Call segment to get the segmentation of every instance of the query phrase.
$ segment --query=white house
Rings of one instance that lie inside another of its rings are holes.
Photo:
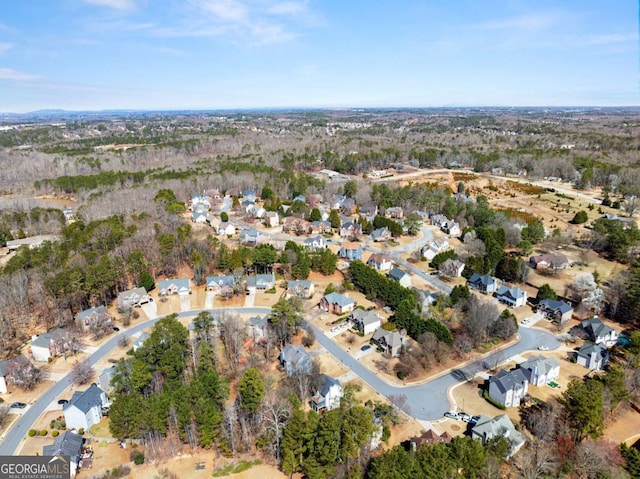
[[[542,356],[534,356],[519,364],[519,368],[522,369],[530,384],[537,386],[543,386],[552,381],[556,381],[560,374],[560,363],[555,358],[551,357],[546,358]]]
[[[104,371],[100,375],[98,381],[101,389],[108,392],[112,391],[111,381],[113,377],[116,367],[117,366],[113,365],[103,370]]]
[[[222,235],[231,236],[235,234],[236,233],[236,229],[234,225],[228,222],[221,222],[218,226],[216,231],[218,235]]]
[[[150,336],[149,334],[143,331],[134,341],[132,345],[133,350],[134,352],[138,350]]]
[[[493,400],[506,407],[518,407],[522,398],[528,393],[528,380],[522,369],[514,369],[510,371],[501,370],[494,376],[489,379],[489,395]]]
[[[327,246],[325,238],[319,235],[318,236],[312,237],[304,240],[303,244],[305,248],[312,250],[318,250],[325,249]]]
[[[388,276],[391,279],[398,282],[401,286],[406,287],[411,287],[411,278],[408,272],[402,270],[396,267],[394,267],[389,271]]]
[[[8,363],[6,360],[2,360],[1,362],[0,360],[0,394],[5,394],[8,392],[7,387],[7,367]]]
[[[64,330],[58,328],[50,332],[41,334],[32,338],[31,347],[31,353],[35,361],[46,362],[51,358],[55,357],[69,351],[73,338],[70,333]]]
[[[501,285],[496,292],[496,296],[498,300],[502,303],[512,307],[518,307],[526,305],[527,299],[527,292],[516,287],[509,287],[505,285]]]
[[[609,352],[605,345],[601,343],[599,344],[587,342],[576,352],[576,362],[588,369],[596,371],[600,371],[607,364],[609,356]]]
[[[372,267],[379,271],[389,271],[392,267],[392,260],[388,256],[381,254],[373,254],[368,258],[367,264]]]
[[[138,287],[126,291],[120,292],[117,297],[119,309],[131,308],[137,306],[148,303],[152,300],[144,287]]]
[[[505,437],[509,443],[509,449],[506,458],[510,457],[518,451],[526,441],[525,437],[517,430],[509,418],[506,414],[501,415],[491,418],[483,414],[475,424],[471,431],[471,437],[482,441],[485,446],[493,437],[501,436]]]
[[[67,428],[76,429],[82,428],[86,431],[95,424],[99,423],[102,418],[102,408],[110,406],[106,393],[96,385],[94,384],[84,391],[76,391],[69,402],[64,407],[64,415]]]
[[[587,335],[589,340],[590,340],[597,344],[603,344],[608,347],[615,345],[618,340],[618,334],[616,330],[606,325],[595,316],[581,322],[581,326]]]
[[[181,278],[179,279],[173,279],[160,281],[157,283],[158,293],[160,296],[169,295],[173,294],[186,295],[190,293],[190,286],[189,279],[185,278]]]
[[[341,399],[344,394],[343,388],[338,380],[327,375],[323,375],[323,382],[321,387],[311,399],[311,406],[314,411],[319,412],[324,412],[339,408]]]
[[[70,477],[75,477],[82,462],[82,448],[84,440],[81,435],[68,431],[64,431],[61,435],[57,437],[51,445],[43,446],[42,452],[43,456],[52,456],[58,461],[63,460],[63,456],[69,456],[69,469]]]
[[[381,327],[381,318],[376,311],[372,310],[366,311],[362,309],[356,309],[351,313],[350,318],[362,334],[366,335],[374,333],[377,329]]]
[[[440,240],[434,240],[422,249],[421,254],[429,261],[433,260],[436,255],[449,249],[450,245],[447,237]]]

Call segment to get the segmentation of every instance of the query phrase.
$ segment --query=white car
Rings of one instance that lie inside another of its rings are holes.
[[[538,347],[538,350],[543,351],[549,351],[549,347],[544,345],[542,345]]]

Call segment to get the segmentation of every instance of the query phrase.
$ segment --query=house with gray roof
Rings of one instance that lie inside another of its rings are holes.
[[[35,361],[45,362],[49,361],[49,359],[63,354],[70,351],[73,338],[69,332],[57,327],[55,330],[32,337],[31,346],[31,353]]]
[[[7,387],[8,377],[7,379],[8,374],[7,371],[8,361],[4,360],[0,361],[0,394],[5,394],[8,392]]]
[[[309,238],[305,239],[303,243],[304,247],[310,250],[321,250],[326,248],[327,244],[325,238],[319,235]]]
[[[69,402],[64,407],[63,411],[67,428],[78,429],[82,428],[86,431],[95,424],[99,423],[102,418],[102,408],[110,406],[106,393],[96,385],[92,384],[86,391],[76,391]]]
[[[268,274],[259,274],[247,277],[246,284],[247,289],[251,291],[262,290],[266,290],[271,289],[275,287],[275,275],[272,273]]]
[[[591,318],[583,321],[579,324],[586,334],[589,340],[597,344],[603,344],[608,347],[615,345],[618,340],[618,335],[617,331],[603,323],[597,316]]]
[[[518,368],[510,371],[501,370],[494,376],[489,379],[489,396],[496,402],[506,407],[518,407],[522,398],[527,394],[529,381],[523,370]]]
[[[469,287],[476,289],[482,292],[489,293],[493,293],[497,291],[498,287],[498,283],[497,279],[487,274],[481,275],[477,273],[473,273],[469,279],[468,282]]]
[[[70,431],[64,431],[61,435],[57,437],[51,445],[43,446],[42,452],[43,456],[68,456],[70,463],[69,462],[70,476],[75,477],[81,465],[82,451],[84,440],[82,436]]]
[[[135,307],[153,301],[148,294],[144,287],[137,287],[132,289],[118,293],[118,308],[121,310]]]
[[[562,300],[544,299],[539,302],[536,307],[536,310],[556,322],[562,324],[566,323],[571,317],[573,313],[573,309],[570,303]]]
[[[103,370],[104,371],[100,375],[98,381],[100,387],[103,391],[110,392],[112,391],[111,381],[113,377],[115,370],[115,364]]]
[[[465,267],[465,264],[459,260],[455,259],[448,258],[440,265],[439,272],[440,274],[454,278],[455,277],[461,277]]]
[[[254,344],[257,344],[265,341],[267,336],[267,330],[269,321],[267,316],[255,316],[248,319],[246,323],[246,331],[248,336],[253,340]]]
[[[586,368],[595,371],[601,371],[607,363],[609,358],[609,352],[606,346],[602,343],[597,343],[585,342],[583,346],[579,348],[576,354],[576,362]]]
[[[406,288],[411,286],[411,278],[409,273],[397,267],[394,267],[389,271],[388,276],[389,278],[397,282],[402,286]]]
[[[355,301],[349,297],[336,292],[332,292],[322,297],[319,304],[320,309],[327,312],[335,314],[343,314],[352,311],[355,307]]]
[[[254,246],[261,244],[263,240],[263,236],[261,232],[254,228],[247,228],[241,230],[239,234],[239,240],[242,244]]]
[[[134,351],[137,351],[144,343],[150,336],[148,333],[143,331],[139,335],[134,341],[132,347]]]
[[[375,332],[371,340],[380,348],[381,348],[384,354],[391,357],[396,357],[400,355],[406,342],[406,331],[402,330],[388,331],[380,327]]]
[[[210,291],[214,294],[219,294],[223,296],[228,296],[234,293],[234,289],[235,283],[235,279],[233,275],[219,275],[215,276],[206,276],[206,285],[207,291]]]
[[[344,394],[344,390],[339,380],[323,374],[322,381],[322,385],[311,398],[310,404],[313,410],[317,412],[326,412],[340,407],[340,401]]]
[[[351,321],[355,324],[360,332],[365,335],[371,334],[381,327],[381,322],[382,320],[378,313],[374,310],[370,310],[366,311],[362,309],[355,309],[350,316]]]
[[[308,299],[312,297],[315,291],[314,285],[312,281],[306,280],[292,280],[287,282],[287,287],[285,293],[285,297],[288,298],[295,296],[304,299]]]
[[[312,360],[310,355],[305,350],[303,346],[295,346],[289,343],[287,343],[279,356],[279,360],[284,369],[287,376],[293,376],[297,374],[310,374],[312,367]]]
[[[516,287],[509,287],[505,285],[501,285],[496,292],[496,298],[502,303],[507,305],[511,307],[518,307],[526,305],[527,299],[527,292]]]
[[[177,279],[162,280],[157,283],[158,293],[160,296],[176,294],[182,295],[186,295],[190,293],[190,284],[189,279],[185,278],[175,278]]]
[[[84,333],[85,332],[90,330],[94,327],[103,324],[112,323],[112,318],[103,304],[99,306],[90,308],[76,314],[75,319],[76,323]]]
[[[504,414],[491,418],[483,414],[471,430],[471,437],[475,439],[480,439],[485,446],[491,439],[500,436],[505,437],[509,443],[509,449],[507,455],[507,459],[513,455],[525,444],[526,440],[524,436],[517,430],[512,422],[506,414]]]
[[[391,240],[392,235],[390,231],[387,227],[382,227],[376,229],[371,232],[370,237],[372,241],[377,242],[383,242]]]
[[[529,383],[535,386],[543,386],[548,383],[557,380],[560,374],[560,363],[553,357],[534,356],[519,364],[518,367],[522,369]]]

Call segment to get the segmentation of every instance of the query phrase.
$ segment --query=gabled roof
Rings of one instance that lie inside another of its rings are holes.
[[[614,329],[608,326],[598,319],[599,318],[594,317],[581,322],[581,327],[595,339],[606,336],[615,331]]]
[[[473,273],[471,277],[469,278],[468,282],[472,284],[482,284],[486,286],[491,285],[489,284],[494,284],[498,281],[493,277],[487,274],[481,275],[477,273]]]
[[[388,331],[382,328],[378,328],[373,335],[372,340],[377,341],[384,340],[386,344],[392,348],[402,345],[404,343],[403,339],[403,335],[398,331]]]
[[[559,311],[562,315],[572,310],[572,306],[568,303],[562,300],[544,299],[538,303],[538,307],[544,306],[547,309],[553,311]]]
[[[81,320],[90,317],[95,314],[96,314],[102,317],[105,316],[110,316],[106,309],[104,305],[99,306],[90,308],[86,310],[77,313],[76,317]]]
[[[510,287],[503,285],[497,290],[496,295],[499,296],[506,296],[511,298],[515,300],[521,298],[526,298],[527,295],[526,292],[516,287]]]
[[[366,326],[367,325],[382,321],[380,317],[375,310],[370,310],[366,311],[361,309],[357,309],[353,311],[351,316],[355,322],[359,322]]]
[[[76,391],[69,402],[64,408],[67,409],[74,406],[83,412],[86,413],[94,407],[102,407],[102,395],[105,393],[97,385],[93,384],[86,390],[81,392],[80,391]]]
[[[394,267],[388,272],[388,277],[396,281],[399,281],[406,276],[408,276],[409,273],[396,267]]]
[[[264,286],[265,285],[275,282],[275,276],[272,272],[271,274],[259,274],[252,276],[247,277],[247,286],[256,287],[260,285]]]
[[[472,429],[472,433],[481,437],[494,438],[492,437],[503,436],[510,442],[510,450],[515,449],[525,442],[525,438],[520,432],[516,430],[514,425],[506,414],[501,415],[491,418],[483,414]]]
[[[52,339],[54,339],[57,335],[61,335],[66,336],[70,334],[60,328],[56,328],[56,329],[46,333],[41,333],[37,338],[32,341],[31,345],[36,347],[49,348]]]
[[[9,361],[3,360],[1,361],[0,362],[0,377],[5,377],[6,375],[6,369]]]
[[[607,347],[601,343],[597,343],[585,342],[581,348],[577,351],[578,355],[585,356],[589,356],[594,353],[599,354],[602,356],[606,355],[608,351]]]
[[[342,249],[346,250],[344,251],[351,250],[359,250],[363,249],[361,243],[355,242],[344,242],[342,245]]]
[[[342,307],[355,303],[353,299],[345,295],[336,292],[332,292],[324,296],[324,299],[330,304],[337,304]]]
[[[310,358],[309,354],[305,350],[303,346],[295,346],[291,343],[287,343],[281,353],[280,356],[281,361],[289,363],[296,366],[305,358]]]
[[[247,320],[247,324],[252,327],[261,329],[265,327],[268,323],[268,317],[264,316],[256,316],[252,317]]]
[[[183,278],[178,279],[162,280],[157,283],[158,289],[161,290],[165,289],[174,284],[179,290],[184,290],[189,291],[190,289],[189,283],[189,279]]]
[[[234,287],[235,279],[233,275],[219,275],[217,276],[208,276],[206,279],[206,283],[207,287],[212,287],[216,285],[221,286],[225,286]]]
[[[505,393],[516,388],[521,386],[523,382],[527,384],[528,380],[521,369],[514,369],[508,372],[503,370],[500,371],[489,379],[490,384],[495,384],[501,392]]]
[[[553,357],[534,356],[519,364],[519,367],[523,369],[533,370],[535,368],[538,374],[547,374],[554,369],[560,367],[560,364],[557,359]]]
[[[390,263],[391,262],[391,258],[383,254],[372,254],[369,258],[367,262],[367,263],[374,262],[377,264],[383,264],[381,263],[386,262]]]
[[[57,437],[51,445],[43,446],[43,456],[69,456],[74,463],[80,454],[81,454],[83,442],[83,437],[80,435],[69,431],[65,431],[58,437]]]

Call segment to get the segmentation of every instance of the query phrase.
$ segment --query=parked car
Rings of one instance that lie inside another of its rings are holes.
[[[549,351],[549,347],[544,345],[540,345],[538,348],[538,350],[543,351]]]
[[[113,331],[118,332],[120,331],[120,328],[116,326],[114,326],[112,327]]]
[[[360,351],[366,351],[370,349],[371,349],[371,345],[365,344],[367,345],[363,345],[360,349],[362,350]]]
[[[445,412],[444,415],[445,417],[453,419],[459,419],[459,417],[457,413],[455,412]]]
[[[63,406],[67,404],[68,404],[69,401],[66,399],[59,399],[57,402],[58,404]]]
[[[458,414],[458,418],[463,421],[466,422],[470,422],[472,416],[464,412],[459,412]]]
[[[26,408],[26,404],[21,402],[15,402],[10,405],[10,408],[22,409]]]

